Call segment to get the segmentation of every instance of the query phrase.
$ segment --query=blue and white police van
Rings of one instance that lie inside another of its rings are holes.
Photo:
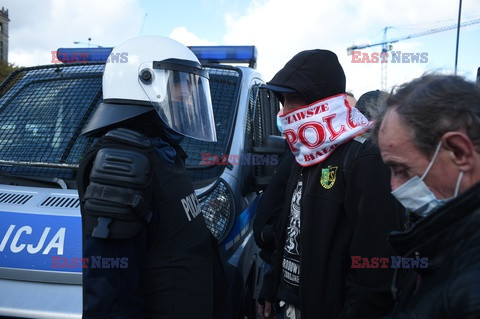
[[[82,302],[82,271],[81,222],[76,183],[76,172],[81,158],[95,140],[79,136],[102,99],[102,75],[106,58],[119,58],[109,56],[111,48],[70,49],[57,50],[58,60],[65,62],[20,69],[11,74],[0,86],[0,318],[81,318]],[[189,155],[186,163],[209,228],[218,240],[232,295],[232,318],[255,318],[255,307],[253,293],[261,276],[262,263],[252,236],[252,222],[259,195],[278,159],[277,154],[271,154],[266,144],[280,134],[276,127],[275,117],[279,107],[278,100],[266,90],[258,90],[264,80],[255,69],[257,52],[254,46],[214,47],[190,47],[209,72],[218,143],[208,143],[186,138],[181,145]],[[77,57],[88,57],[84,61]]]

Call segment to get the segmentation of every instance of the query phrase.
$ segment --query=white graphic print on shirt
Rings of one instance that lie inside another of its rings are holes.
[[[300,201],[302,193],[302,178],[300,177],[296,188],[292,197],[289,219],[289,224],[287,228],[287,234],[284,249],[284,253],[282,265],[283,267],[283,277],[286,283],[295,286],[299,286],[300,267],[299,263],[300,241]]]

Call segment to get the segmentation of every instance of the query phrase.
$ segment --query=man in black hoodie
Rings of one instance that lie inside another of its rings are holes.
[[[370,128],[371,123],[346,101],[344,72],[335,54],[326,50],[307,50],[297,54],[267,83],[266,88],[272,90],[283,104],[280,116],[281,125],[295,159],[286,188],[285,203],[275,229],[276,243],[272,270],[266,275],[260,296],[259,315],[263,318],[271,318],[275,316],[272,303],[282,306],[287,318],[317,319],[322,318],[374,318],[389,312],[392,302],[390,287],[394,271],[385,264],[379,264],[380,258],[389,258],[394,253],[387,240],[387,232],[401,229],[404,223],[404,210],[390,193],[388,168],[383,164],[378,150],[371,142],[360,136]]]
[[[390,242],[402,259],[402,264],[412,265],[420,263],[419,267],[401,270],[396,277],[394,293],[397,301],[390,318],[480,318],[480,119],[480,87],[459,77],[450,75],[425,75],[401,86],[396,92],[388,97],[385,108],[378,118],[373,131],[385,163],[390,167],[392,194],[418,219],[406,232],[398,232],[390,234]]]

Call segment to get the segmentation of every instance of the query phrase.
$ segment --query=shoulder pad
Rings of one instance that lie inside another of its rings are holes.
[[[147,149],[151,147],[151,143],[150,139],[146,136],[138,132],[128,129],[122,128],[118,128],[107,132],[104,136],[107,139],[112,140],[126,144],[132,146],[136,148]]]
[[[90,173],[90,180],[95,182],[104,183],[111,185],[124,186],[136,189],[145,189],[149,184],[152,173],[148,157],[140,151],[128,149],[103,148],[98,151]]]
[[[82,214],[85,218],[85,232],[99,238],[111,238],[118,239],[131,238],[137,234],[145,223],[150,221],[152,211],[148,203],[151,195],[149,190],[152,174],[149,159],[145,151],[137,149],[101,148],[97,153],[90,172],[89,183],[84,193]]]

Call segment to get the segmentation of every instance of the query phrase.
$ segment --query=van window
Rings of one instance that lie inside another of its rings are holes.
[[[83,155],[95,140],[80,136],[83,128],[101,101],[101,86],[104,64],[100,63],[87,64],[51,65],[39,68],[25,68],[18,72],[10,82],[17,84],[9,90],[0,86],[0,91],[5,93],[0,98],[0,172],[25,176],[58,178],[74,180],[78,165]],[[239,70],[233,67],[215,65],[215,67],[208,68],[217,135],[217,143],[204,142],[188,138],[183,139],[182,146],[188,155],[186,163],[190,175],[194,183],[208,183],[220,175],[226,167],[221,165],[202,165],[202,154],[207,153],[220,155],[228,152],[239,95],[241,76]]]
[[[4,172],[18,175],[42,177],[53,177],[69,179],[74,179],[74,170],[77,166],[83,154],[93,141],[79,136],[93,109],[99,104],[101,95],[101,79],[104,65],[93,65],[73,66],[65,67],[51,66],[32,70],[27,68],[16,74],[17,85],[0,98],[0,169]]]

